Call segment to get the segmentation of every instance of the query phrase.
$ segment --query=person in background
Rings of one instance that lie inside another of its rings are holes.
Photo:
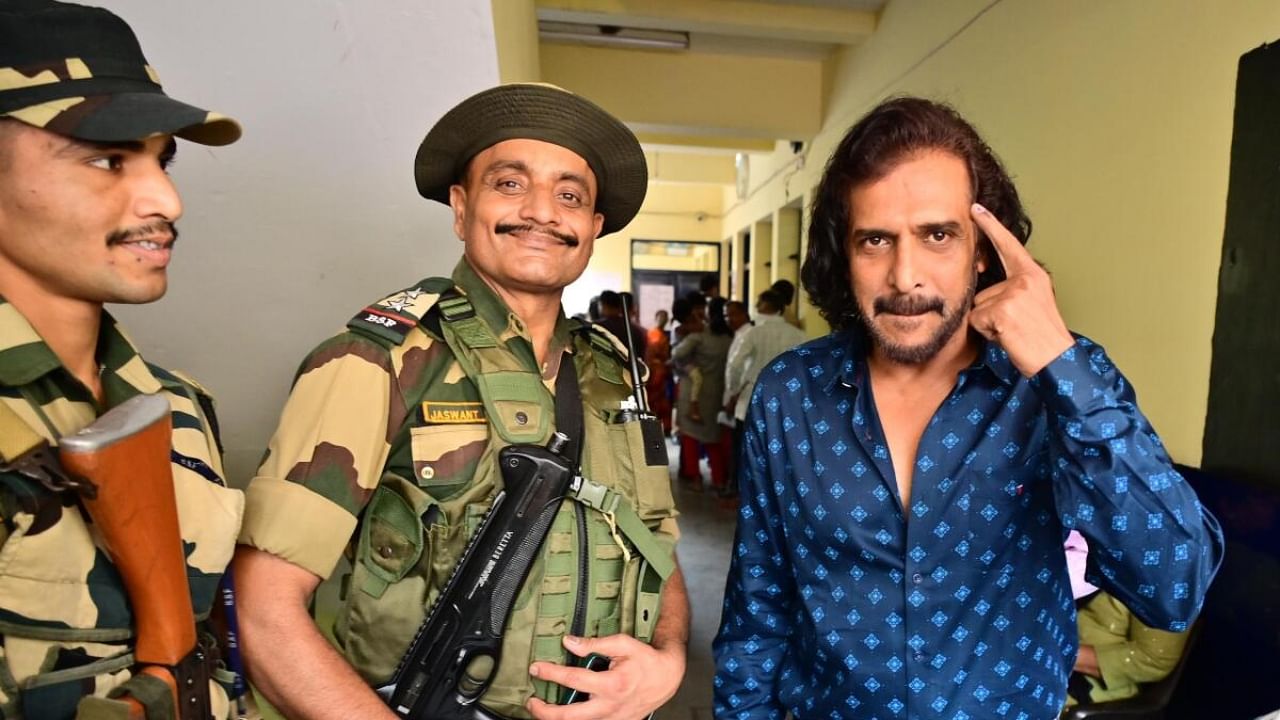
[[[1087,567],[1088,543],[1078,531],[1073,529],[1069,533],[1064,545],[1068,571],[1073,597],[1076,603],[1077,607],[1081,607],[1090,597],[1098,591],[1098,587],[1088,582],[1085,576]]]
[[[1081,703],[1112,702],[1132,697],[1138,693],[1140,684],[1162,681],[1176,667],[1186,647],[1188,631],[1171,632],[1153,628],[1141,621],[1118,599],[1093,585],[1084,578],[1089,550],[1087,541],[1073,529],[1064,547],[1067,553],[1068,570],[1079,609],[1077,616],[1079,650],[1068,683],[1068,707]]]
[[[726,367],[725,388],[726,402],[729,396],[729,387],[736,382],[730,369],[730,364],[745,335],[753,326],[745,304],[740,301],[728,301],[724,307],[725,320],[733,334],[733,338],[729,350]],[[728,445],[726,467],[727,481],[720,490],[720,496],[728,498],[736,496],[736,468],[737,458],[734,449],[735,421],[732,407],[725,403],[718,414],[718,420],[725,429]]]
[[[796,327],[800,326],[794,304],[796,292],[796,287],[791,281],[784,279],[779,279],[771,285],[769,289],[777,293],[783,304],[783,308],[780,314],[786,321]]]
[[[622,291],[619,294],[627,311],[627,316],[630,323],[636,327],[640,327],[639,309],[634,294],[629,291]]]
[[[647,350],[645,359],[649,372],[646,382],[646,389],[651,412],[659,418],[665,434],[669,435],[672,429],[672,397],[673,385],[670,366],[671,354],[671,345],[666,327],[669,318],[667,310],[659,310],[655,315],[655,325],[647,331]]]
[[[714,310],[708,310],[709,320],[705,322],[697,312],[690,314],[690,325],[700,329],[687,335],[673,350],[673,361],[687,376],[679,383],[676,422],[680,437],[681,450],[679,477],[698,491],[703,487],[698,458],[704,450],[707,454],[712,476],[712,486],[717,489],[723,487],[727,477],[726,452],[721,450],[721,425],[717,422],[716,413],[723,393],[724,371],[732,334],[723,316],[723,300],[712,303]]]
[[[743,330],[749,328],[754,324],[751,319],[744,302],[734,300],[724,303],[724,317],[726,323],[734,334],[735,338],[739,337]]]
[[[599,310],[602,317],[596,324],[604,328],[617,338],[620,344],[626,347],[628,325],[630,325],[631,336],[637,358],[642,359],[646,357],[648,333],[642,327],[628,320],[628,313],[624,313],[623,295],[614,291],[606,290],[599,297]]]
[[[720,275],[716,272],[707,272],[702,275],[699,281],[699,291],[707,301],[721,297],[720,280]]]
[[[673,348],[677,345],[689,334],[705,329],[707,324],[707,298],[700,293],[691,291],[673,305],[673,317],[677,323],[673,330]],[[690,323],[687,328],[686,323]]]
[[[734,420],[730,456],[732,464],[741,461],[743,427],[752,391],[762,368],[771,360],[783,352],[804,342],[806,337],[799,329],[786,322],[782,315],[785,304],[781,295],[772,289],[760,293],[756,306],[759,323],[735,339],[728,356],[724,394],[724,408]],[[738,493],[737,476],[731,476],[734,481],[725,486],[725,494],[733,496]]]

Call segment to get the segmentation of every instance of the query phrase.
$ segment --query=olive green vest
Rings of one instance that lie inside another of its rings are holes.
[[[413,468],[401,462],[397,472],[386,471],[360,518],[351,574],[346,580],[334,634],[349,661],[371,685],[387,681],[450,575],[502,482],[497,462],[499,449],[513,443],[546,444],[554,430],[554,398],[538,372],[497,337],[448,278],[431,278],[408,290],[441,295],[418,323],[444,342],[478,394],[484,410],[482,424],[432,424],[425,412],[410,412],[404,426],[395,432],[389,457],[395,458],[409,448]],[[624,632],[649,642],[657,621],[662,584],[673,568],[674,538],[651,531],[660,521],[674,514],[668,467],[647,464],[638,422],[614,422],[616,412],[631,395],[621,353],[609,337],[580,323],[573,333],[573,366],[560,369],[577,373],[583,401],[583,488],[564,503],[515,602],[504,634],[500,663],[481,704],[507,717],[529,717],[523,703],[533,694],[553,704],[560,699],[560,686],[529,677],[528,664],[538,660],[565,663],[568,659],[560,641],[566,633],[592,637]],[[473,474],[452,485],[439,485],[436,473],[443,461],[441,447],[469,441],[485,443]],[[361,312],[347,326],[353,332],[401,349],[410,330],[378,321],[373,313]],[[405,397],[405,408],[423,407],[423,397]]]

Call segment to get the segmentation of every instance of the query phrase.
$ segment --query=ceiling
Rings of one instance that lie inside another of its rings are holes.
[[[540,29],[538,52],[542,80],[568,88],[597,102],[628,124],[649,150],[656,181],[733,183],[733,154],[741,152],[771,152],[779,142],[809,141],[818,131],[823,120],[831,70],[840,53],[865,41],[874,31],[885,0],[534,0]],[[682,46],[659,47],[613,44],[629,36]],[[566,33],[614,36],[603,39],[566,37]],[[704,156],[689,168],[684,156]],[[662,168],[667,168],[674,176],[662,177]]]

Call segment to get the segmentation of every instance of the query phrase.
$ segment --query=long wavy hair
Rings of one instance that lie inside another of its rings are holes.
[[[836,330],[861,328],[851,282],[847,240],[851,227],[850,204],[852,189],[887,176],[900,162],[921,151],[938,150],[953,154],[967,164],[974,201],[982,204],[1025,246],[1033,227],[1007,171],[976,130],[949,105],[916,97],[898,97],[884,101],[855,124],[843,138],[827,165],[812,204],[807,251],[801,274],[803,286],[823,317]],[[1005,272],[986,237],[979,233],[979,250],[989,259],[976,284],[979,291],[1005,279]]]

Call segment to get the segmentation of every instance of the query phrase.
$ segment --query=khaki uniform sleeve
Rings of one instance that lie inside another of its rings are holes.
[[[345,333],[323,344],[303,362],[264,461],[247,489],[246,509],[239,542],[272,553],[325,579],[332,573],[356,526],[356,520],[378,483],[390,448],[388,425],[389,405],[397,387],[388,352],[374,342]]]

